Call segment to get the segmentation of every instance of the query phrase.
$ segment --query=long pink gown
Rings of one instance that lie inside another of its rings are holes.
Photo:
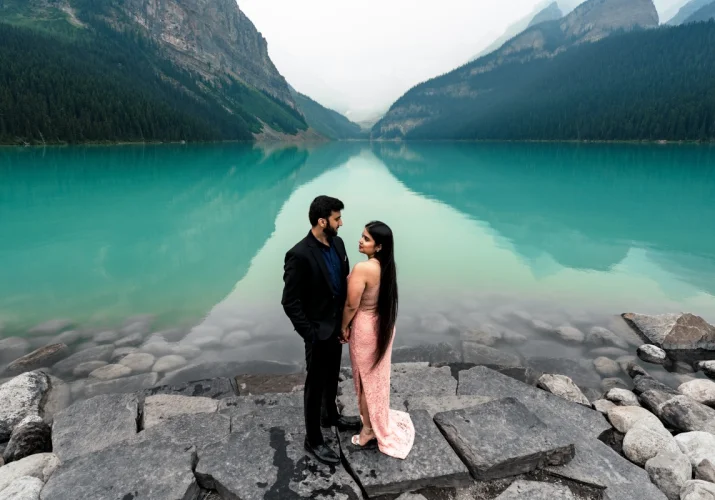
[[[406,458],[413,446],[415,435],[414,426],[408,413],[401,411],[390,409],[390,382],[392,341],[385,355],[379,364],[373,368],[377,346],[377,300],[379,292],[379,285],[365,288],[360,305],[353,321],[349,344],[353,376],[358,400],[363,390],[365,393],[370,421],[378,443],[379,450],[386,455],[400,459]]]

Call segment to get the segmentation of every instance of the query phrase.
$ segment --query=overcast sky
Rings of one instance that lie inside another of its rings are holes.
[[[540,1],[536,0],[352,0],[238,0],[238,4],[268,41],[269,54],[281,74],[299,91],[357,121],[386,110],[395,100],[417,83],[451,70],[464,63],[500,35],[511,24],[531,12]],[[685,0],[657,0],[656,5],[660,13]]]

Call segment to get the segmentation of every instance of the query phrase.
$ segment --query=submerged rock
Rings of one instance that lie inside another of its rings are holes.
[[[119,360],[118,363],[128,367],[132,373],[144,373],[150,371],[156,360],[155,356],[151,354],[134,352],[127,355]]]
[[[477,365],[492,365],[518,367],[523,364],[520,357],[516,354],[490,347],[476,342],[464,341],[462,343],[463,359],[465,363],[473,363]]]
[[[569,325],[564,325],[554,329],[555,333],[565,341],[569,342],[580,343],[584,342],[585,336],[583,332],[576,328]]]
[[[30,342],[25,339],[17,337],[7,337],[9,338],[0,339],[0,365],[9,362],[13,361],[25,355],[30,349]]]
[[[56,335],[73,327],[73,321],[66,319],[53,319],[55,320],[50,320],[37,325],[29,330],[27,331],[33,335]]]
[[[32,352],[15,360],[5,368],[4,375],[14,376],[26,372],[50,366],[67,356],[70,352],[66,344],[53,344],[39,348]]]
[[[81,350],[54,364],[52,368],[54,373],[56,373],[60,375],[72,373],[75,368],[79,365],[91,361],[103,361],[108,362],[111,357],[114,350],[114,345],[103,345],[101,346],[96,346],[85,350]]]
[[[609,358],[601,356],[593,360],[594,367],[599,374],[605,377],[615,377],[621,373],[621,368],[619,364],[615,361]]]
[[[626,350],[629,348],[628,342],[606,328],[596,326],[590,330],[586,338],[586,343],[594,345],[603,345],[607,346],[611,345],[621,349]]]
[[[107,364],[96,369],[89,374],[89,378],[101,380],[112,380],[127,376],[131,373],[131,369],[123,364]]]

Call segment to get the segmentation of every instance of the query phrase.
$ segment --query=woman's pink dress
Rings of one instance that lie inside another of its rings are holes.
[[[408,413],[390,409],[390,382],[392,341],[385,355],[379,364],[373,368],[377,347],[377,299],[379,292],[379,285],[371,287],[367,286],[363,293],[360,305],[353,321],[349,344],[353,376],[356,391],[359,399],[362,391],[365,392],[370,421],[378,443],[379,450],[386,455],[401,459],[406,458],[413,445],[415,434],[414,426]]]

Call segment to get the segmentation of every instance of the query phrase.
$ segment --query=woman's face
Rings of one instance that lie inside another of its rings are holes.
[[[372,257],[380,247],[376,245],[374,240],[366,228],[365,228],[359,241],[359,252],[364,254],[368,256],[368,257]]]

